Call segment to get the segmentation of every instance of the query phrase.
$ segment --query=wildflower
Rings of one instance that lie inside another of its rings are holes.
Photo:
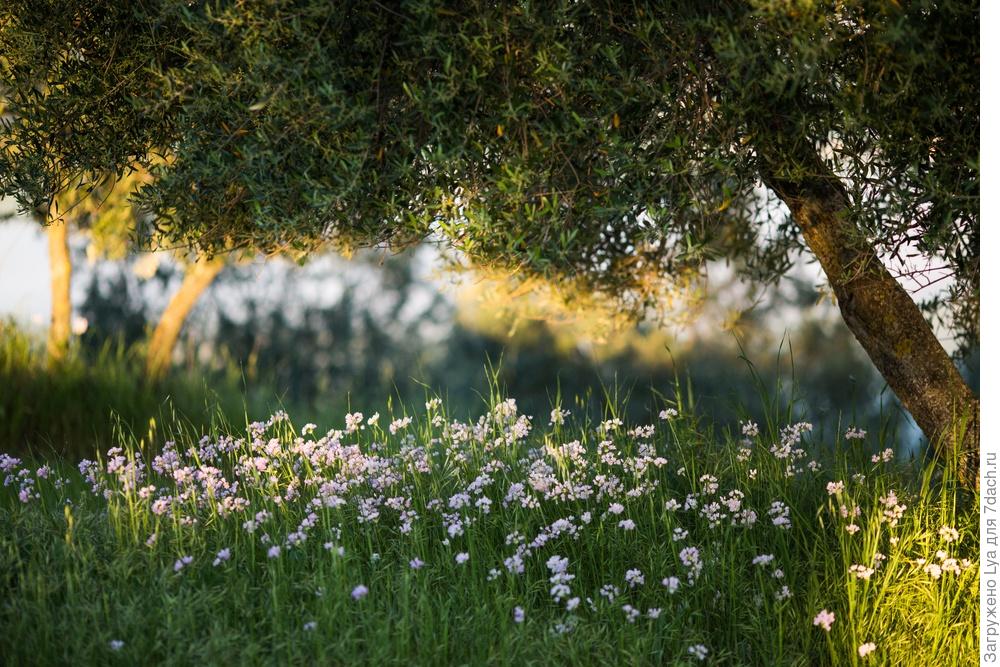
[[[872,463],[886,462],[890,461],[893,457],[894,453],[892,449],[888,448],[883,451],[883,452],[873,455],[871,459]]]
[[[114,639],[109,642],[109,647],[114,651],[120,651],[124,646],[124,641],[119,639]]]
[[[522,607],[516,606],[513,611],[513,619],[515,623],[520,624],[524,622],[525,618],[525,613]]]
[[[359,411],[351,414],[345,415],[345,431],[349,434],[357,431],[363,420],[363,415]]]
[[[847,440],[864,440],[867,434],[865,430],[854,427],[850,427],[845,433],[844,438]]]
[[[875,651],[877,647],[875,643],[871,642],[866,642],[858,647],[858,653],[860,657],[864,658]]]
[[[267,558],[272,559],[277,558],[281,552],[281,547],[276,545],[269,547],[267,554]]]
[[[860,527],[856,524],[853,523],[846,526],[845,529],[849,534],[853,535],[859,531]]]
[[[424,566],[424,562],[418,558],[414,558],[409,561],[409,565],[412,570],[418,570]]]
[[[307,423],[302,427],[301,432],[301,436],[306,436],[313,433],[317,427],[317,425],[313,423]]]
[[[647,617],[651,619],[657,619],[660,615],[662,611],[661,608],[651,608],[647,610]]]
[[[957,530],[944,524],[938,531],[939,536],[947,543],[956,542],[959,538],[959,534]]]
[[[774,560],[774,556],[771,554],[763,554],[757,556],[753,559],[752,564],[757,565],[766,565]]]
[[[565,423],[565,418],[569,416],[570,412],[567,410],[561,410],[558,408],[556,408],[551,411],[550,416],[550,425],[561,425]]]
[[[631,519],[624,519],[618,523],[618,527],[624,529],[622,530],[630,531],[635,529],[636,525]]]
[[[412,417],[404,417],[404,418],[393,420],[390,424],[389,430],[391,434],[395,435],[398,431],[406,428],[412,421]]]
[[[158,533],[153,532],[147,539],[145,543],[147,547],[152,548],[156,544],[158,537]]]
[[[580,597],[575,597],[570,599],[566,603],[566,610],[570,612],[574,611],[578,607],[580,603]]]
[[[831,482],[827,483],[826,488],[828,495],[832,496],[843,492],[845,488],[845,485],[843,481],[839,481],[835,482]]]
[[[758,424],[753,421],[749,421],[745,422],[741,422],[742,430],[743,435],[748,438],[752,438],[759,435],[759,428]]]
[[[792,593],[787,585],[783,585],[781,590],[775,593],[775,598],[778,602],[792,597]]]
[[[643,585],[645,581],[643,573],[637,569],[629,569],[625,575],[625,581],[632,588]]]
[[[369,590],[365,585],[359,584],[351,591],[351,596],[356,602],[368,594]]]
[[[223,562],[230,560],[231,552],[229,548],[224,548],[218,552],[216,557],[213,562],[213,566],[217,566]]]
[[[636,618],[638,618],[641,614],[641,612],[630,604],[626,604],[622,606],[622,609],[625,613],[627,622],[634,623]]]
[[[813,625],[821,627],[824,631],[829,632],[835,620],[835,613],[823,609],[817,614],[813,620]]]
[[[624,511],[624,506],[618,502],[610,504],[608,512],[612,514],[619,515]]]
[[[672,594],[676,593],[680,585],[680,580],[674,576],[670,576],[662,580],[662,585],[667,588],[668,592]]]
[[[849,567],[849,572],[858,578],[867,581],[869,580],[876,570],[863,565],[856,564]]]
[[[188,565],[193,561],[193,557],[188,555],[189,556],[184,556],[176,560],[174,564],[174,571],[178,572]]]
[[[686,539],[688,536],[688,531],[684,529],[678,527],[673,530],[672,537],[673,541],[680,541]]]
[[[703,661],[708,657],[709,651],[705,646],[701,644],[690,646],[688,648],[688,653],[695,657],[699,661]]]
[[[464,564],[469,560],[470,556],[467,552],[462,552],[455,555],[455,562],[458,564]]]
[[[679,414],[677,410],[673,408],[667,408],[659,412],[659,418],[662,420],[669,420],[675,418]]]
[[[304,631],[312,631],[316,629],[319,624],[315,621],[307,621],[303,626]]]

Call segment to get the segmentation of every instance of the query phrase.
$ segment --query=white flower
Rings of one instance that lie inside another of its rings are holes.
[[[467,552],[463,552],[456,554],[454,559],[457,564],[464,564],[469,560],[470,556]]]
[[[643,573],[637,569],[629,569],[625,575],[625,581],[630,587],[634,588],[638,586],[643,585],[645,581]]]
[[[659,412],[659,418],[662,420],[669,420],[675,418],[679,414],[677,410],[673,408],[667,408]]]
[[[688,653],[695,657],[699,661],[704,661],[707,657],[709,653],[708,648],[701,644],[699,644],[688,647]]]
[[[624,519],[618,523],[618,527],[623,529],[627,531],[635,530],[636,524],[630,519]]]
[[[310,621],[303,624],[303,629],[307,631],[312,631],[316,629],[319,624],[315,621]]]
[[[661,583],[665,587],[666,587],[669,593],[674,594],[678,589],[680,585],[680,579],[674,576],[672,576],[663,579]]]
[[[114,651],[120,651],[124,646],[124,640],[114,639],[109,642],[109,647]]]
[[[942,525],[938,532],[939,536],[947,543],[956,542],[959,538],[959,534],[957,530],[947,525]]]
[[[858,647],[858,653],[860,657],[865,658],[876,650],[876,644],[872,642],[866,642]]]
[[[829,632],[835,620],[835,614],[823,608],[813,619],[813,625],[821,627],[824,631]]]

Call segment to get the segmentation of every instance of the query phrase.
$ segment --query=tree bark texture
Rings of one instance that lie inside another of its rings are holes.
[[[928,438],[938,455],[957,457],[960,481],[969,488],[978,485],[979,439],[979,401],[960,374],[916,304],[880,260],[873,246],[847,217],[849,198],[843,185],[814,153],[795,166],[805,170],[792,172],[773,169],[776,160],[765,158],[764,181],[788,206],[808,246],[821,265],[834,292],[844,320],[884,378]]]
[[[161,316],[151,338],[147,353],[146,368],[149,379],[156,380],[162,378],[170,366],[172,353],[185,321],[201,294],[208,288],[225,264],[223,256],[210,259],[203,259],[188,265],[181,286],[171,299]]]
[[[68,351],[71,333],[72,304],[71,299],[71,278],[72,268],[70,255],[67,220],[51,217],[46,227],[50,268],[51,310],[50,325],[47,340],[47,352],[50,362],[57,363],[64,359]]]

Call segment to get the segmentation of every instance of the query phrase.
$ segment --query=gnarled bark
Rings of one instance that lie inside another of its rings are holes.
[[[225,265],[225,260],[222,256],[210,259],[201,260],[188,265],[181,286],[171,299],[163,313],[152,335],[147,353],[146,366],[148,377],[154,381],[161,378],[168,370],[173,349],[178,339],[185,320],[199,297],[212,282]]]
[[[814,153],[804,157],[796,156],[794,171],[787,168],[772,155],[765,155],[764,181],[787,205],[807,244],[821,265],[834,292],[844,320],[889,385],[940,454],[958,457],[960,481],[969,488],[978,484],[979,440],[979,401],[963,379],[914,301],[884,266],[872,245],[846,216],[849,204],[847,193],[839,180]]]
[[[64,359],[68,350],[71,333],[72,306],[71,301],[71,275],[72,269],[68,237],[68,225],[66,220],[53,217],[48,222],[46,230],[50,268],[51,309],[50,324],[47,340],[47,352],[50,363],[58,363]]]

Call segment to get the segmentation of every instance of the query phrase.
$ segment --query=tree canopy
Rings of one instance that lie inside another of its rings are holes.
[[[329,240],[351,246],[409,242],[437,234],[481,264],[612,294],[628,312],[641,312],[655,297],[655,279],[696,269],[712,258],[730,258],[749,279],[768,281],[781,276],[806,245],[822,263],[852,329],[912,412],[946,413],[942,400],[915,410],[906,393],[927,393],[921,376],[952,387],[958,375],[941,360],[915,374],[911,349],[940,346],[879,260],[895,257],[897,273],[922,274],[930,265],[953,279],[936,311],[967,345],[978,342],[979,210],[979,21],[977,4],[950,0],[680,0],[630,3],[589,1],[507,2],[422,0],[339,4],[316,0],[90,2],[15,0],[0,15],[1,87],[8,106],[0,141],[0,190],[28,207],[45,204],[72,174],[121,172],[140,162],[156,176],[136,194],[171,240],[214,250],[236,247],[309,249]]]

